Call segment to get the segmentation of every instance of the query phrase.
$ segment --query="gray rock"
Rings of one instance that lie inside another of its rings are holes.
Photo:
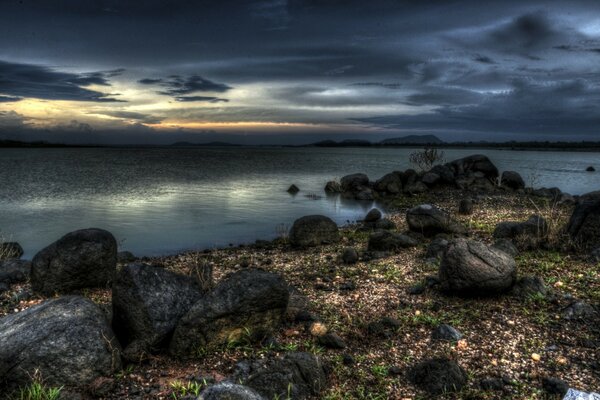
[[[426,192],[428,188],[423,182],[419,181],[416,182],[408,184],[406,184],[403,189],[405,193],[408,193],[414,195],[414,194],[418,194]]]
[[[441,177],[437,174],[433,172],[427,172],[422,176],[421,181],[425,184],[429,186],[433,186],[438,183],[441,179]]]
[[[306,247],[334,243],[339,240],[339,232],[336,223],[328,217],[320,215],[310,215],[299,218],[295,221],[290,231],[289,238],[290,243],[295,247]]]
[[[453,169],[445,165],[435,165],[429,172],[437,174],[440,178],[440,183],[450,184],[454,183],[455,179]]]
[[[436,358],[423,361],[412,367],[408,372],[408,379],[414,384],[421,389],[432,395],[439,395],[445,393],[460,391],[467,383],[467,375],[463,369],[455,361],[443,358]]]
[[[600,247],[598,247],[591,252],[589,258],[590,262],[595,263],[600,263]],[[1,278],[0,280],[1,282]]]
[[[338,182],[334,181],[328,181],[324,189],[326,193],[333,194],[337,193],[341,193],[343,191],[341,186]]]
[[[354,264],[358,262],[359,258],[358,252],[353,248],[349,247],[344,249],[342,253],[341,258],[344,264]]]
[[[501,185],[509,188],[514,190],[523,189],[525,188],[525,183],[523,179],[520,174],[514,171],[504,171],[501,178]]]
[[[483,155],[473,155],[456,160],[445,165],[454,171],[454,175],[465,175],[465,174],[478,172],[482,173],[484,177],[491,180],[495,180],[498,178],[499,174],[497,167],[491,162],[487,156]]]
[[[132,253],[128,251],[122,251],[117,253],[117,260],[119,264],[125,264],[133,262],[137,260],[136,256]]]
[[[265,400],[262,396],[252,389],[246,386],[236,384],[228,382],[222,382],[211,386],[203,390],[197,400]]]
[[[0,260],[17,259],[21,258],[24,253],[23,249],[19,243],[15,242],[4,242],[0,244]]]
[[[114,276],[116,270],[117,252],[117,242],[111,233],[104,230],[91,228],[70,233],[38,252],[32,261],[31,278],[32,287],[34,291],[48,296],[58,293],[66,293],[76,289],[107,286]]]
[[[512,294],[517,297],[526,299],[532,296],[540,295],[545,296],[549,293],[549,291],[541,277],[533,276],[526,276],[521,278],[517,281],[512,289]]]
[[[591,305],[583,301],[576,301],[567,306],[563,311],[563,318],[567,320],[578,320],[591,323],[595,319],[599,317],[598,311]]]
[[[300,190],[295,184],[292,184],[287,190],[288,193],[293,194],[297,194]]]
[[[582,200],[575,208],[570,218],[567,228],[569,235],[584,248],[589,250],[600,245],[600,198],[590,194],[582,196]]]
[[[440,259],[443,255],[449,244],[448,240],[441,238],[434,238],[431,242],[427,248],[425,257],[428,259]]]
[[[377,231],[370,235],[368,245],[368,251],[396,251],[405,248],[413,247],[418,245],[418,241],[406,235],[391,232],[383,230]]]
[[[346,345],[342,338],[335,333],[326,333],[326,334],[318,337],[317,339],[319,344],[324,347],[332,349],[345,349]]]
[[[464,239],[458,239],[451,242],[442,259],[439,272],[440,281],[443,290],[454,293],[468,295],[474,294],[483,295],[507,291],[512,287],[516,277],[516,265],[514,259],[504,252],[476,241]]]
[[[463,335],[457,330],[453,327],[447,324],[441,324],[432,331],[432,339],[437,340],[453,341],[455,342],[462,339]]]
[[[392,230],[396,229],[396,224],[392,221],[391,220],[386,218],[382,218],[374,223],[374,228],[377,229],[388,230]]]
[[[372,208],[366,215],[364,219],[364,222],[370,223],[374,223],[382,218],[382,214],[381,211],[376,208]]]
[[[379,192],[383,192],[393,194],[397,194],[402,192],[402,178],[400,172],[393,172],[383,176],[383,177],[376,181],[375,185],[375,189]]]
[[[407,210],[406,219],[410,230],[414,232],[420,233],[426,236],[433,236],[440,233],[455,233],[459,234],[467,232],[465,228],[457,222],[452,219],[449,214],[432,205],[424,204]]]
[[[500,238],[502,239],[498,239],[494,242],[493,247],[502,251],[503,251],[513,257],[516,257],[519,253],[519,251],[512,241],[512,240],[504,238]]]
[[[562,193],[560,189],[555,187],[553,188],[541,188],[535,189],[530,193],[534,196],[544,198],[555,201],[555,200],[559,199]]]
[[[303,319],[303,317],[309,314],[310,300],[302,293],[296,288],[292,286],[288,286],[289,297],[285,315],[288,321],[296,322],[299,320]]]
[[[510,221],[506,222],[502,222],[497,225],[493,233],[494,238],[500,238],[513,239],[523,235],[534,238],[542,239],[548,234],[548,225],[545,219],[538,215],[532,215],[527,221],[521,222]]]
[[[361,173],[357,173],[342,177],[340,181],[341,187],[343,192],[356,192],[369,185],[369,179],[367,175]]]
[[[200,289],[191,278],[168,271],[162,267],[140,264],[130,264],[120,270],[113,284],[112,298],[113,310],[113,327],[122,344],[126,347],[129,361],[135,361],[142,357],[144,352],[151,352],[165,342],[169,338],[180,318],[188,312],[191,308],[202,296]]]
[[[10,259],[12,260],[0,261],[0,282],[11,284],[25,282],[28,278],[30,274],[31,267],[31,263],[30,261],[15,259]]]
[[[0,379],[10,386],[27,384],[37,370],[43,378],[45,384],[57,386],[67,385],[80,387],[88,384],[100,377],[112,376],[121,366],[119,344],[114,335],[103,312],[90,300],[77,296],[66,296],[49,300],[18,313],[12,314],[0,319]]]
[[[180,320],[176,327],[169,349],[171,354],[181,357],[193,354],[198,350],[211,351],[222,345],[245,341],[258,342],[282,324],[288,304],[289,294],[286,282],[278,275],[260,270],[251,270],[247,269],[232,274],[218,284],[213,291],[198,301]]]
[[[471,215],[473,212],[474,204],[472,199],[463,199],[459,202],[458,212],[462,215]]]
[[[544,377],[542,380],[542,387],[548,394],[564,396],[568,392],[569,388],[568,384],[564,381],[558,378],[550,377]]]
[[[288,352],[283,357],[256,361],[240,363],[232,378],[235,382],[240,382],[244,385],[250,387],[267,399],[279,398],[284,399],[290,398],[296,400],[315,398],[326,388],[327,378],[324,365],[319,358],[309,353],[295,352]]]

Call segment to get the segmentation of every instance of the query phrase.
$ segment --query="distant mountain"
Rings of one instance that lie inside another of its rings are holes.
[[[170,145],[170,146],[175,147],[217,147],[236,146],[240,146],[242,145],[225,142],[214,141],[212,142],[203,143],[181,142],[177,142]]]
[[[404,137],[392,138],[383,140],[378,144],[387,145],[394,145],[417,144],[441,144],[446,143],[433,135],[409,135]]]

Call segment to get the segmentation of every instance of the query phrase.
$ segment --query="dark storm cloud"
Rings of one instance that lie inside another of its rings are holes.
[[[142,123],[157,124],[164,120],[164,117],[159,117],[136,112],[126,111],[103,111],[101,112],[95,112],[95,114],[105,115],[126,120],[133,120]]]
[[[210,96],[177,96],[179,97],[175,97],[175,100],[179,102],[208,102],[212,103],[229,102],[229,100],[227,99]]]
[[[18,97],[4,96],[0,95],[0,103],[3,102],[16,102],[22,100],[22,98]]]
[[[159,78],[155,79],[149,78],[146,78],[138,80],[138,83],[146,85],[151,85],[155,84],[163,82],[161,81],[163,80]]]
[[[55,100],[89,101],[94,102],[113,102],[122,101],[107,96],[106,94],[83,87],[94,84],[108,86],[110,85],[107,79],[110,73],[99,72],[78,74],[72,73],[60,72],[45,66],[0,61],[0,94],[10,97],[19,97]]]
[[[359,83],[355,83],[351,84],[354,86],[373,87],[380,87],[390,89],[397,89],[401,87],[403,85],[400,83],[393,83],[373,82],[357,82]]]
[[[175,75],[170,77],[170,79],[163,82],[163,86],[167,89],[160,93],[173,96],[190,94],[197,92],[225,92],[231,89],[231,87],[222,83],[213,82],[198,75],[194,75],[187,77],[183,77]]]

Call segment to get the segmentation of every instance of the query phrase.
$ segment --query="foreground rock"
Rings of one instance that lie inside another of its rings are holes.
[[[170,346],[170,353],[182,357],[192,355],[199,351],[210,351],[222,345],[246,341],[259,341],[279,326],[283,320],[288,305],[289,293],[285,281],[278,275],[260,270],[243,270],[232,274],[218,284],[214,291],[199,300],[179,322],[176,327]]]
[[[406,216],[407,222],[410,230],[414,232],[420,233],[426,236],[433,236],[439,233],[456,233],[458,234],[465,233],[465,228],[451,218],[449,214],[432,205],[427,204],[423,204],[408,210]]]
[[[508,291],[512,286],[516,277],[516,265],[514,259],[504,252],[493,247],[489,247],[482,243],[476,241],[464,239],[458,239],[450,243],[441,261],[439,275],[442,289],[448,292],[466,295],[478,294],[483,295]]]
[[[202,295],[197,285],[188,277],[170,272],[159,266],[153,266],[141,264],[133,264],[123,267],[117,276],[113,284],[112,300],[113,306],[113,327],[122,344],[126,347],[124,353],[129,361],[139,361],[144,356],[143,352],[150,352],[153,348],[158,347],[171,335],[180,318],[187,313],[194,304],[200,299]]]
[[[586,249],[590,250],[600,244],[600,195],[592,193],[582,196],[583,199],[575,208],[567,226],[567,230],[573,240]]]
[[[395,233],[383,230],[372,233],[369,238],[368,245],[368,251],[397,251],[404,248],[409,248],[418,245],[418,241],[411,237],[406,235]]]
[[[262,396],[252,389],[248,387],[228,382],[223,382],[210,386],[201,392],[200,397],[196,400],[265,400]]]
[[[49,300],[18,313],[0,319],[0,379],[10,386],[27,384],[38,370],[46,385],[63,386],[61,385],[80,386],[87,385],[97,378],[110,376],[121,367],[120,347],[107,321],[104,313],[90,300],[77,296],[67,296]]]
[[[69,233],[36,254],[32,262],[31,283],[34,291],[48,296],[58,293],[67,293],[76,289],[106,286],[114,277],[117,259],[117,242],[111,233],[104,230],[92,228]]]
[[[525,183],[523,179],[520,174],[514,171],[504,171],[501,178],[501,185],[508,188],[515,190],[524,189],[525,187]]]
[[[21,258],[24,253],[23,249],[19,243],[15,242],[4,242],[0,244],[0,260],[17,259]]]
[[[408,377],[411,382],[421,389],[432,395],[439,395],[444,393],[460,391],[467,383],[467,375],[463,369],[454,361],[443,358],[437,358],[424,361],[414,366],[409,370]]]
[[[315,246],[323,244],[329,244],[337,242],[339,239],[339,232],[336,223],[328,217],[320,215],[312,215],[299,218],[294,223],[290,231],[289,238],[290,243],[295,247],[304,247]]]
[[[279,358],[262,360],[253,362],[242,362],[238,364],[237,372],[233,375],[233,380],[251,388],[267,399],[305,399],[317,397],[325,388],[327,383],[327,378],[324,366],[319,358],[309,353],[295,352],[290,352]]]
[[[497,225],[493,233],[494,238],[501,239],[499,238],[513,239],[518,238],[521,236],[526,236],[530,239],[541,239],[547,236],[548,230],[548,225],[545,219],[538,215],[532,215],[529,219],[523,222],[510,221],[506,222],[502,222]]]
[[[10,284],[25,282],[28,278],[30,274],[31,267],[31,263],[30,261],[15,259],[10,259],[12,260],[0,261],[0,282]]]
[[[396,194],[402,193],[403,188],[402,181],[402,174],[399,172],[392,172],[384,176],[375,183],[375,189],[379,192],[383,193]]]

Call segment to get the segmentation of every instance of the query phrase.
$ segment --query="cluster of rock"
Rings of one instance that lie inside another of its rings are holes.
[[[87,229],[69,233],[37,254],[31,263],[20,269],[14,259],[0,268],[0,276],[10,275],[11,281],[30,278],[35,293],[55,297],[25,310],[0,319],[0,383],[10,388],[28,383],[33,375],[38,374],[50,385],[91,388],[97,380],[112,376],[124,363],[139,362],[152,353],[165,352],[179,358],[187,358],[218,350],[233,343],[261,341],[282,325],[289,311],[291,290],[280,275],[257,269],[243,269],[226,276],[210,290],[192,277],[171,272],[161,266],[133,263],[117,268],[117,248],[115,239],[109,232],[98,229]],[[264,360],[260,363],[241,363],[229,381],[207,389],[202,398],[222,398],[239,394],[245,399],[283,397],[290,393],[299,399],[317,395],[326,385],[325,369],[318,357],[310,354],[291,352],[280,358]],[[107,311],[88,299],[74,294],[78,289],[103,287],[112,289],[112,308]],[[335,231],[324,229],[318,240],[300,241],[302,245],[319,244],[338,232],[334,223]],[[319,227],[325,222],[319,218],[308,218]],[[298,229],[297,237],[302,238],[304,230]]]

